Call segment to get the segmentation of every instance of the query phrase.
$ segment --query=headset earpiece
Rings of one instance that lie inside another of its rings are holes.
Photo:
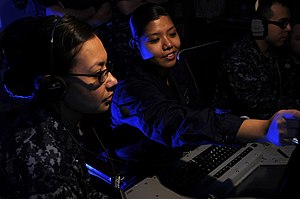
[[[256,17],[251,20],[251,28],[252,36],[256,39],[263,39],[267,36],[268,32],[268,28],[267,19],[264,17]]]
[[[67,86],[66,82],[62,77],[50,75],[45,75],[47,76],[44,76],[39,85],[39,88],[37,92],[37,96],[41,99],[49,101],[54,101],[61,100],[64,96],[66,92],[67,88]]]

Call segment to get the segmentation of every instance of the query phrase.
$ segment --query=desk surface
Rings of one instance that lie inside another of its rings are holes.
[[[243,166],[233,167],[231,171],[225,174],[227,179],[214,186],[218,191],[230,188],[230,191],[224,195],[218,196],[224,198],[272,198],[277,191],[282,180],[282,177],[290,157],[295,148],[295,146],[278,147],[273,145],[267,144],[267,145],[258,143],[259,148],[255,154],[257,155],[257,159],[251,162],[260,162],[256,165],[251,163],[249,167],[247,167],[248,161],[241,162],[245,165],[245,169],[252,172],[244,172],[244,175],[237,176],[241,179],[240,180],[232,177],[234,171],[238,171]],[[208,187],[206,187],[196,183],[196,186],[186,190],[186,192],[198,192],[195,194],[179,194],[176,190],[172,190],[163,184],[159,177],[155,176],[144,179],[132,187],[125,191],[126,199],[137,199],[141,198],[146,199],[160,199],[158,198],[168,199],[185,198],[183,199],[194,198],[207,198],[207,192],[201,192]],[[211,189],[212,193],[215,189]]]

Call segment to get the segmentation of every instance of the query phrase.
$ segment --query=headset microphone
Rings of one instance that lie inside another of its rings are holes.
[[[113,103],[119,108],[120,112],[123,117],[129,117],[130,115],[130,111],[127,107],[120,105],[114,101],[112,99],[112,103]]]

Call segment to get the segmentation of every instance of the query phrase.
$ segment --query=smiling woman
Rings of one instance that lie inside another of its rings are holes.
[[[5,29],[1,38],[1,48],[7,69],[4,75],[4,84],[15,96],[29,94],[33,96],[26,105],[21,107],[17,115],[8,122],[8,127],[0,134],[0,157],[1,161],[0,170],[1,181],[0,186],[0,198],[33,198],[38,197],[47,198],[51,197],[60,198],[109,198],[104,194],[98,191],[92,186],[90,177],[87,170],[81,144],[83,132],[79,129],[81,120],[88,114],[102,113],[109,109],[114,87],[118,82],[107,68],[107,53],[101,41],[96,35],[93,29],[85,23],[80,21],[73,17],[66,16],[61,18],[53,16],[46,17],[22,19],[13,23]],[[15,38],[24,38],[24,45],[12,45]],[[66,76],[66,74],[82,74],[77,76]],[[31,28],[21,29],[27,26]]]
[[[217,113],[203,101],[202,96],[208,94],[202,90],[198,90],[190,72],[184,64],[176,59],[180,46],[180,38],[170,16],[163,7],[153,4],[145,4],[136,9],[130,17],[130,23],[132,38],[131,44],[140,59],[133,64],[125,79],[120,81],[116,87],[111,108],[113,126],[116,130],[128,125],[137,129],[141,136],[131,137],[127,131],[121,133],[128,135],[129,144],[117,149],[116,153],[119,157],[132,163],[135,168],[131,170],[137,175],[144,175],[149,176],[153,172],[158,173],[162,165],[169,165],[180,158],[186,150],[208,143],[234,144],[257,140],[259,138],[276,138],[276,144],[280,144],[281,139],[286,136],[285,119],[281,116],[289,114],[289,118],[300,117],[300,112],[296,110],[281,111],[276,113],[272,118],[267,120],[245,119],[237,115]],[[274,130],[269,132],[270,124]]]

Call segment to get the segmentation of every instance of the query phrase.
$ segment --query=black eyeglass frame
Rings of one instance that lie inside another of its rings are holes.
[[[97,77],[98,79],[98,81],[100,84],[101,85],[107,80],[108,76],[108,74],[112,72],[112,68],[106,68],[105,70],[97,72],[96,74],[88,74],[72,73],[67,73],[63,75],[66,76],[78,76],[93,77]]]
[[[283,20],[276,21],[268,20],[267,22],[268,24],[272,24],[277,26],[281,28],[281,29],[285,29],[288,25],[289,24],[291,23],[290,19],[281,19]]]

